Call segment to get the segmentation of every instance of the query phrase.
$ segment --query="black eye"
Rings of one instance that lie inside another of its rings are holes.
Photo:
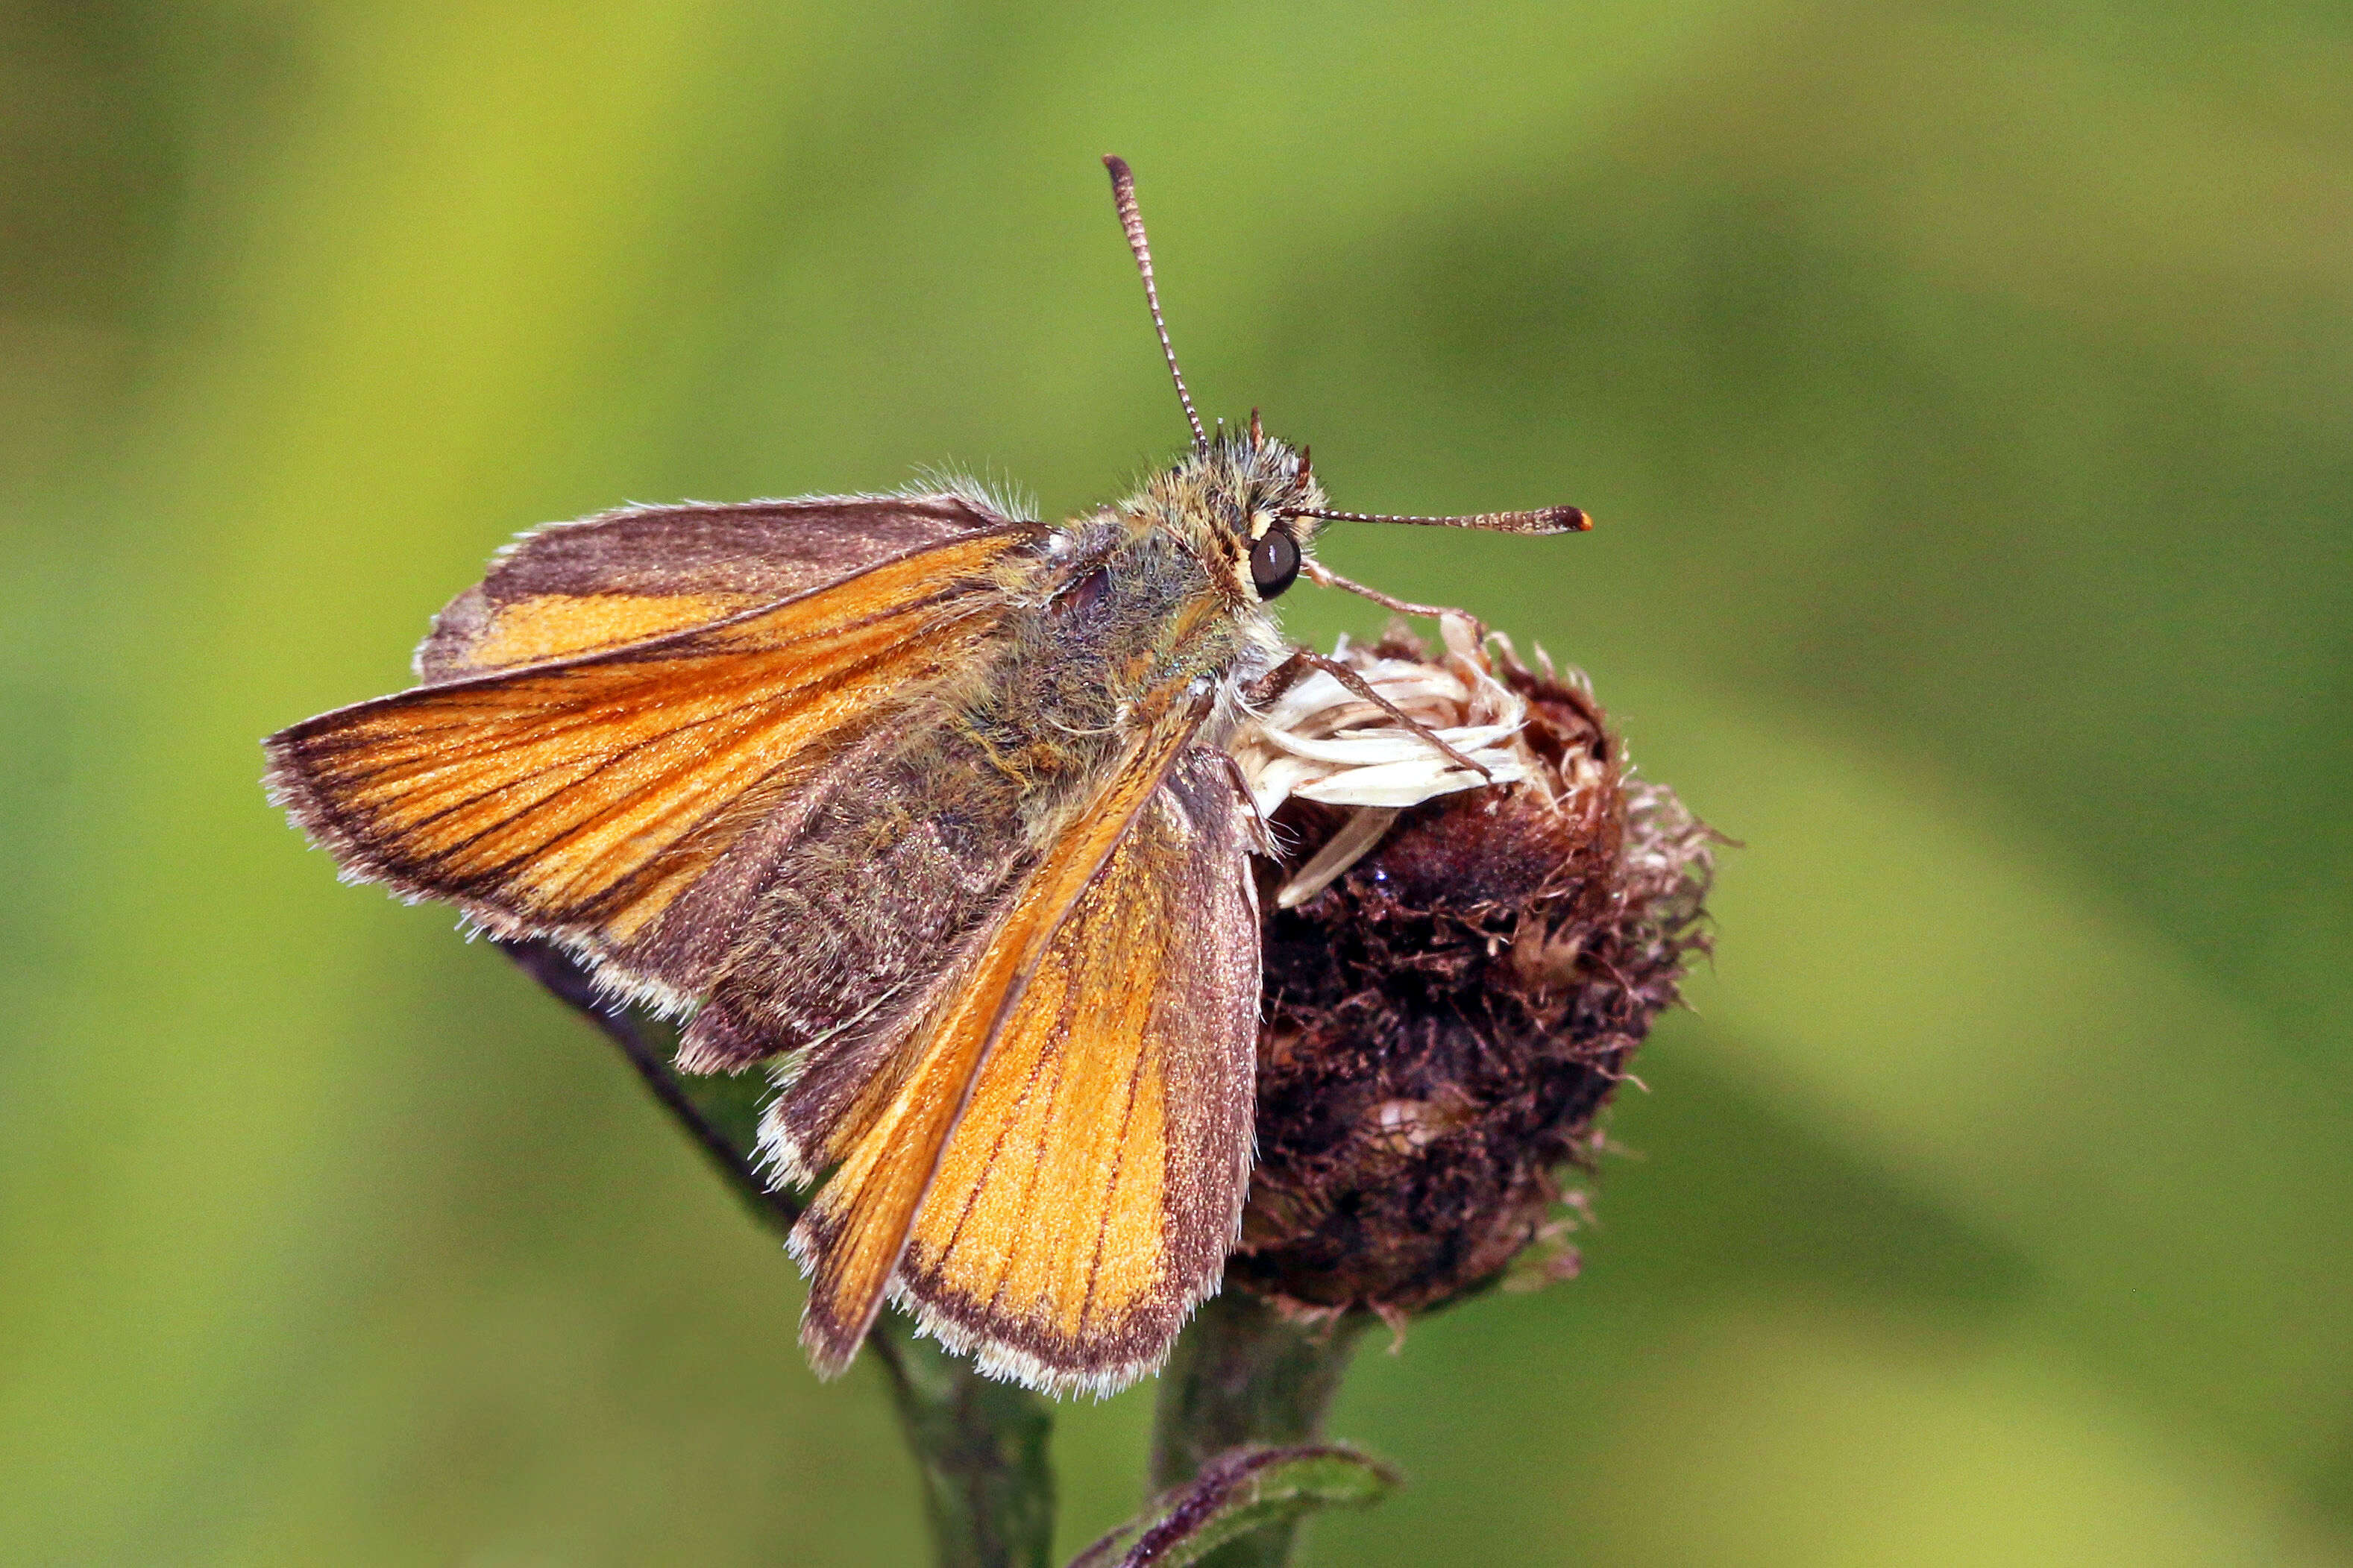
[[[1250,566],[1253,582],[1261,600],[1271,600],[1287,589],[1296,578],[1302,564],[1299,545],[1291,535],[1278,528],[1271,528],[1256,544],[1250,554]]]

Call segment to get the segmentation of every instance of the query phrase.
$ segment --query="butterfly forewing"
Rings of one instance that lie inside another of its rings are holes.
[[[1244,858],[1245,812],[1220,757],[1188,749],[1073,905],[998,1033],[918,1215],[901,1274],[905,1289],[944,1340],[979,1351],[984,1365],[1047,1387],[1115,1388],[1157,1365],[1191,1308],[1213,1289],[1238,1222],[1249,1162],[1259,959],[1253,893]]]
[[[741,911],[715,897],[732,890],[737,906],[758,886],[757,858],[780,849],[828,777],[925,684],[971,662],[1004,607],[989,574],[1035,534],[1009,527],[975,531],[881,562],[789,600],[607,651],[451,680],[321,716],[270,739],[271,784],[301,822],[355,874],[413,895],[450,899],[494,931],[568,938],[609,962],[608,981],[683,995],[698,990],[724,942],[677,940],[672,913],[723,931]]]
[[[904,1068],[842,1120],[844,1156],[796,1239],[816,1275],[803,1334],[820,1370],[838,1370],[856,1349],[887,1289],[897,1283],[936,1331],[1046,1386],[1115,1385],[1159,1361],[1185,1314],[1210,1286],[1237,1218],[1246,1163],[1258,963],[1237,796],[1215,756],[1187,749],[1200,710],[1187,706],[1150,723],[1081,816],[1029,872],[917,1033]]]

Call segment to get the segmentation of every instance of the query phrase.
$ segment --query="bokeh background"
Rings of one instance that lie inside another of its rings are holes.
[[[1030,488],[1051,516],[1116,492],[1182,436],[1095,159],[1119,150],[1137,164],[1177,341],[1206,408],[1309,440],[1339,505],[1398,510],[1584,503],[1600,530],[1550,542],[1335,528],[1326,558],[1398,594],[1461,602],[1591,671],[1641,763],[1728,833],[1717,963],[1654,1041],[1618,1118],[1579,1282],[1472,1304],[1363,1357],[1334,1423],[1412,1478],[1385,1510],[1317,1525],[1311,1560],[1330,1563],[2341,1563],[2353,1562],[2353,14],[2337,5],[1991,0],[1593,0],[1588,5],[884,5],[13,1],[0,15],[0,1561],[26,1564],[906,1563],[923,1550],[912,1481],[871,1369],[820,1387],[793,1345],[799,1284],[597,1040],[434,910],[343,888],[260,799],[257,737],[313,710],[399,687],[427,616],[520,527],[635,500],[888,488],[940,461]],[[1134,1504],[1150,1388],[1063,1415],[1064,1540],[1073,1550]],[[1303,587],[1284,605],[1303,637],[1375,629],[1377,611]]]

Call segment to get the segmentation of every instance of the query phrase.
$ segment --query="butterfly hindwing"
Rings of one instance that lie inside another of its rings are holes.
[[[892,740],[815,804],[787,847],[774,860],[712,974],[710,990],[681,1041],[680,1064],[691,1071],[733,1070],[771,1055],[792,1054],[795,1082],[770,1127],[769,1150],[784,1171],[799,1177],[837,1158],[831,1131],[850,1100],[867,1092],[928,1004],[933,987],[988,930],[1037,852],[1025,815],[1026,794],[1008,779],[965,713],[944,702],[927,705],[887,727]]]

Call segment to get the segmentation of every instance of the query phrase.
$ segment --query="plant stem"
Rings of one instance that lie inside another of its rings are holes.
[[[868,1339],[867,1351],[883,1371],[922,1479],[940,1568],[1042,1568],[1050,1562],[1055,1499],[1049,1453],[1052,1406],[1038,1394],[987,1379],[932,1341],[919,1340],[907,1318],[886,1310]],[[755,1133],[760,1085],[742,1079],[681,1079],[670,1068],[661,1028],[596,992],[586,969],[558,949],[545,943],[501,942],[496,945],[544,988],[587,1018],[616,1045],[658,1101],[704,1152],[758,1220],[779,1238],[788,1237],[802,1210],[794,1195],[770,1187],[759,1173]]]
[[[1188,1481],[1219,1453],[1247,1445],[1299,1445],[1319,1439],[1329,1405],[1339,1388],[1356,1342],[1375,1320],[1362,1312],[1311,1328],[1286,1320],[1255,1295],[1229,1289],[1205,1304],[1176,1346],[1160,1383],[1151,1458],[1151,1486],[1159,1492]],[[1203,1560],[1204,1568],[1277,1568],[1289,1561],[1296,1526],[1286,1522],[1237,1540]]]
[[[918,1338],[909,1319],[892,1311],[878,1321],[866,1348],[889,1373],[893,1401],[918,1463],[941,1568],[1046,1568],[1051,1553],[1055,1500],[1050,1452],[1052,1410],[1046,1399],[1016,1385],[987,1379],[932,1340]]]

